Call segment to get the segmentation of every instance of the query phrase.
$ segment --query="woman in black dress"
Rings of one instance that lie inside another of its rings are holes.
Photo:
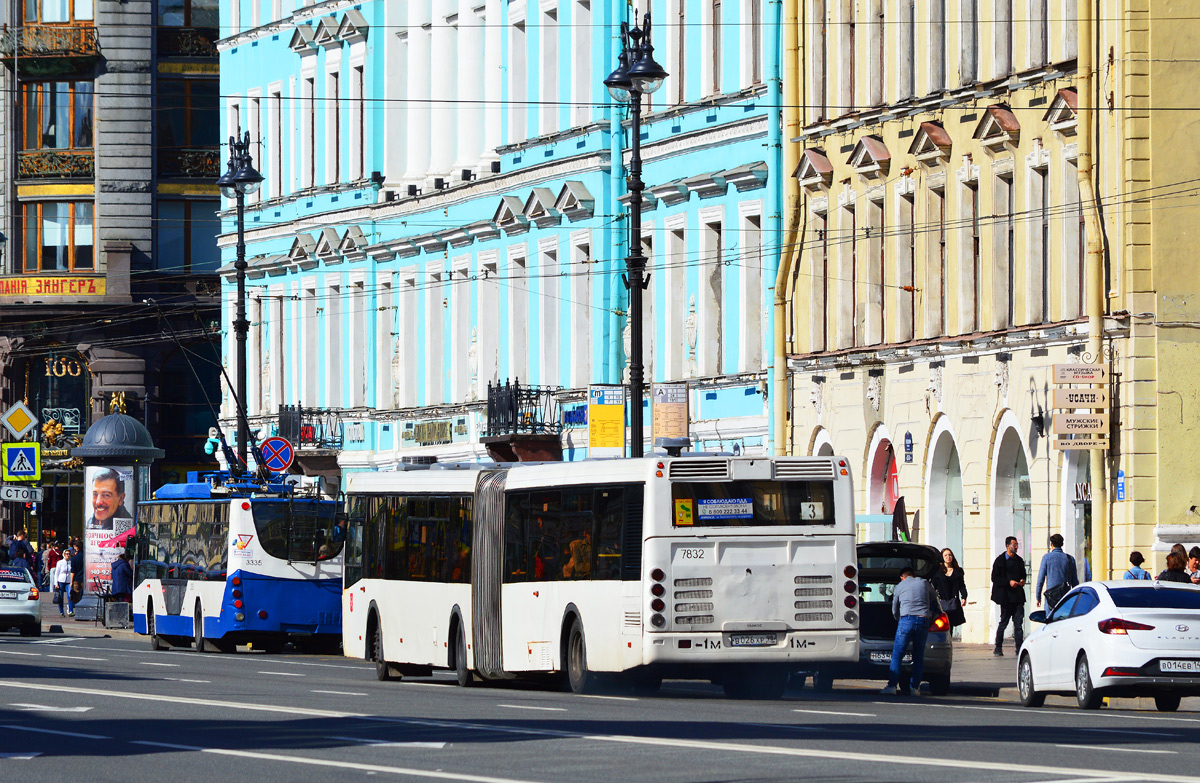
[[[945,548],[940,551],[943,562],[931,581],[938,595],[941,610],[947,614],[953,628],[965,623],[965,615],[962,607],[967,598],[967,590],[965,586],[964,572],[951,549]]]

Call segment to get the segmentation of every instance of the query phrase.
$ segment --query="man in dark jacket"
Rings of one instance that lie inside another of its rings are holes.
[[[130,602],[132,598],[132,570],[127,552],[122,552],[111,566],[111,592],[112,600],[122,602]]]
[[[1018,653],[1023,643],[1023,616],[1025,600],[1024,589],[1026,582],[1026,567],[1023,559],[1017,555],[1018,541],[1013,535],[1005,539],[1005,551],[994,560],[991,575],[991,600],[1000,606],[1000,618],[995,637],[994,656],[1003,656],[1002,644],[1005,631],[1010,621],[1013,621],[1013,636]]]
[[[74,607],[78,600],[81,599],[84,586],[85,564],[85,556],[82,547],[77,547],[70,559],[72,585],[69,594],[69,609],[68,616],[74,616]]]

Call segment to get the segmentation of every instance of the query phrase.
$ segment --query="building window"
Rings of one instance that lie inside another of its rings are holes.
[[[829,346],[829,338],[828,331],[830,311],[829,288],[830,275],[829,262],[829,246],[828,213],[816,213],[815,218],[815,224],[817,240],[819,247],[819,279],[816,284],[820,287],[819,296],[820,307],[818,313],[819,322],[814,330],[814,335],[819,337],[819,344],[813,347],[817,350],[825,351]]]
[[[842,61],[845,67],[842,85],[841,105],[837,114],[845,114],[853,111],[856,103],[857,47],[857,10],[855,0],[843,0],[843,18],[845,22],[842,45],[843,53]]]
[[[23,218],[24,272],[51,272],[88,271],[94,269],[94,210],[92,202],[26,202],[21,205]]]
[[[218,0],[157,0],[157,43],[160,56],[208,57],[218,58],[215,42],[219,36],[219,19]]]
[[[156,230],[155,262],[157,270],[184,274],[215,271],[220,265],[220,252],[217,246],[217,237],[220,233],[220,221],[217,217],[219,202],[215,200],[159,200]]]
[[[932,249],[934,273],[938,276],[935,283],[937,294],[936,302],[937,314],[936,328],[927,330],[926,337],[933,337],[947,334],[947,295],[946,284],[947,272],[946,199],[944,190],[930,190],[931,198],[930,205],[933,218],[936,222],[935,242]]]
[[[720,220],[706,221],[702,222],[700,237],[700,265],[699,272],[701,296],[699,314],[700,340],[697,350],[700,374],[704,376],[716,376],[723,372],[723,338],[722,322],[724,290],[724,258],[725,254],[723,225]]]
[[[910,98],[915,96],[915,74],[917,61],[916,42],[916,21],[915,0],[904,0],[901,10],[901,46],[902,56],[899,65],[901,98]]]
[[[205,178],[215,178],[220,176],[218,116],[220,104],[219,81],[210,79],[159,79],[156,88],[157,110],[155,114],[157,137],[157,159],[160,175]]]
[[[308,76],[302,79],[302,93],[301,97],[303,114],[302,119],[300,154],[301,188],[312,188],[315,184],[316,154],[315,136],[316,120],[315,77]]]
[[[813,51],[814,58],[813,89],[814,120],[821,121],[828,118],[828,67],[829,63],[828,40],[828,28],[826,0],[814,0],[813,9],[814,16],[813,29],[814,40]]]
[[[1013,177],[1009,175],[997,178],[996,208],[1003,211],[995,225],[998,247],[998,260],[1004,264],[1004,284],[1005,328],[1015,325],[1015,222],[1014,218],[1015,196]]]
[[[536,274],[538,279],[539,295],[538,301],[540,357],[538,372],[540,376],[538,382],[544,385],[558,386],[560,379],[559,366],[559,338],[560,334],[559,309],[561,298],[560,283],[562,279],[562,271],[559,264],[557,238],[539,243],[539,262]]]
[[[1036,207],[1034,233],[1038,265],[1036,282],[1040,289],[1035,300],[1040,308],[1034,315],[1033,322],[1046,322],[1050,320],[1049,283],[1050,257],[1049,253],[1050,243],[1050,207],[1049,170],[1045,168],[1033,169],[1034,180],[1033,184]]]
[[[945,6],[946,0],[929,0],[928,5],[930,12],[929,73],[929,92],[936,92],[945,88],[946,52],[946,23]]]
[[[763,296],[764,253],[761,215],[749,214],[742,217],[740,265],[741,277],[743,325],[739,332],[741,343],[739,347],[740,361],[740,371],[745,372],[757,371],[763,369],[763,317],[765,310]]]
[[[341,181],[341,173],[340,162],[342,149],[341,144],[341,130],[340,73],[335,71],[327,74],[326,85],[326,97],[325,140],[327,144],[326,177],[327,183],[334,184]]]
[[[883,200],[868,202],[865,232],[868,256],[866,272],[867,295],[863,331],[865,344],[883,343],[886,339],[886,288],[887,244],[884,239],[886,235],[886,225]]]
[[[218,0],[158,0],[158,25],[163,26],[211,28],[218,28],[219,6]]]
[[[996,60],[993,70],[994,77],[1001,77],[1011,73],[1013,62],[1012,54],[1013,50],[1013,5],[1012,0],[996,0],[995,43]]]
[[[351,100],[352,119],[351,124],[351,166],[350,177],[352,181],[362,179],[365,175],[365,85],[364,66],[359,65],[352,68]]]
[[[66,23],[82,21],[92,21],[94,17],[94,0],[25,0],[22,6],[22,22],[26,24],[35,24]]]
[[[872,4],[869,31],[869,60],[868,64],[870,79],[870,104],[877,106],[884,103],[886,94],[885,87],[886,79],[884,50],[886,38],[886,24],[883,0],[875,0]]]
[[[94,169],[91,151],[93,144],[93,84],[89,82],[53,82],[26,84],[22,86],[20,110],[24,118],[20,141],[22,153],[19,160],[19,177],[92,177]],[[48,156],[40,153],[53,149],[57,153]],[[75,156],[68,153],[84,151],[88,154]]]
[[[748,33],[749,39],[747,47],[749,54],[749,84],[762,84],[763,59],[762,50],[762,16],[763,4],[758,0],[744,0],[748,6],[748,16],[750,21]]]
[[[573,20],[571,32],[573,62],[572,66],[573,82],[573,124],[578,127],[590,122],[592,110],[591,101],[594,89],[591,56],[593,29],[592,31],[591,0],[577,0],[573,7]]]
[[[711,56],[710,64],[711,72],[709,76],[709,94],[716,95],[721,93],[721,71],[722,65],[721,61],[722,41],[722,5],[721,0],[709,0],[710,26],[709,40]]]
[[[1030,0],[1030,13],[1029,48],[1030,52],[1029,65],[1033,66],[1046,65],[1049,61],[1049,0]]]
[[[903,232],[900,241],[900,254],[898,259],[899,297],[901,303],[897,337],[899,342],[905,342],[915,338],[915,299],[916,245],[915,198],[909,195],[900,197],[900,217]]]
[[[668,18],[674,21],[667,28],[668,44],[668,70],[674,84],[674,102],[678,104],[685,103],[686,95],[687,29],[687,0],[668,0]]]

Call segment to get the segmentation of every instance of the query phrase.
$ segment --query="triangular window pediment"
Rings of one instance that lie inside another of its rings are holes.
[[[1043,119],[1052,130],[1065,136],[1074,136],[1077,131],[1077,91],[1073,88],[1060,89],[1051,103]]]
[[[336,37],[347,43],[354,43],[366,40],[369,26],[361,12],[356,9],[350,9],[343,18],[337,30]]]
[[[289,44],[289,48],[296,53],[302,55],[311,53],[315,50],[314,31],[312,27],[307,25],[300,25],[295,28]]]
[[[287,255],[289,260],[293,262],[297,262],[305,260],[314,252],[316,245],[315,241],[309,234],[299,234],[295,238]]]
[[[1005,147],[1015,147],[1019,141],[1020,133],[1020,125],[1015,115],[1007,106],[993,106],[986,109],[985,114],[978,124],[974,133],[973,138],[981,142],[984,146],[993,151],[999,151]]]
[[[851,154],[848,162],[860,175],[870,177],[886,176],[890,167],[890,153],[881,139],[873,136],[868,136],[860,139]]]
[[[801,153],[800,162],[793,174],[798,180],[800,185],[811,191],[821,187],[829,187],[832,181],[833,165],[821,149],[808,149]]]
[[[338,258],[338,249],[341,242],[335,230],[331,226],[321,230],[318,240],[316,244],[315,255],[320,259],[326,261],[330,261]]]
[[[566,216],[571,222],[592,217],[594,213],[595,199],[581,182],[573,181],[567,181],[561,190],[554,204],[554,208]]]
[[[317,24],[313,34],[313,39],[314,43],[327,49],[341,45],[335,34],[337,32],[327,23],[325,19],[321,19]]]
[[[341,239],[337,249],[340,254],[348,258],[357,257],[361,257],[365,254],[366,242],[365,237],[358,226],[351,226],[345,233]]]
[[[508,235],[524,232],[528,230],[528,220],[523,213],[523,203],[516,196],[503,196],[492,221]]]
[[[941,124],[936,122],[922,122],[908,150],[909,154],[913,156],[921,163],[928,166],[935,166],[943,164],[949,157],[952,141],[949,135]]]
[[[522,211],[526,217],[540,227],[560,223],[562,217],[554,207],[554,193],[547,188],[533,188],[533,190],[525,203]]]

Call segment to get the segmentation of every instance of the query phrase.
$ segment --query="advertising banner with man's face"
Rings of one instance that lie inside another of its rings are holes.
[[[93,467],[85,469],[85,513],[84,540],[86,567],[83,590],[91,592],[111,586],[111,565],[126,548],[122,542],[134,527],[132,510],[136,502],[132,467]]]

